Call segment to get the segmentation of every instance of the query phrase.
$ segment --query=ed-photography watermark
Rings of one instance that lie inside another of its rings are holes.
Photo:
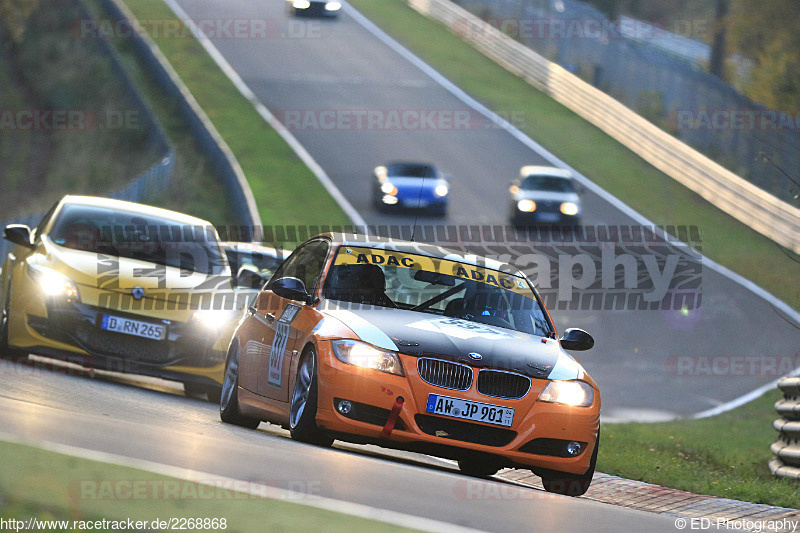
[[[797,531],[800,524],[800,520],[788,518],[758,520],[745,518],[739,519],[709,518],[702,517],[686,518],[676,518],[674,523],[677,530],[698,530],[733,531],[762,532],[793,532]]]
[[[304,227],[300,226],[248,227],[233,226],[216,228],[226,241],[234,236],[264,242],[276,248],[291,248],[316,234],[331,231],[347,242],[370,241],[361,233],[415,241],[411,246],[421,254],[440,253],[427,249],[432,243],[456,250],[455,260],[473,262],[497,261],[523,271],[539,291],[548,308],[559,310],[672,310],[689,311],[702,306],[702,267],[699,230],[695,227],[601,226],[584,226],[569,228],[531,228],[521,231],[510,226],[429,226],[425,225],[359,228]],[[231,275],[215,241],[215,227],[106,227],[67,235],[61,245],[97,253],[97,274],[100,288],[110,289],[103,297],[117,299],[100,303],[124,309],[147,309],[146,305],[159,305],[158,309],[240,309],[247,297],[231,290]],[[170,291],[157,298],[140,299],[123,291],[134,288],[144,278],[155,291]],[[135,267],[120,256],[144,259],[156,265],[148,268]]]

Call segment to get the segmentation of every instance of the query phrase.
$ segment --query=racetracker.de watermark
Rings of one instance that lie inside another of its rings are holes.
[[[721,109],[707,110],[678,110],[671,113],[672,119],[679,130],[724,131],[800,131],[800,110],[761,110]]]
[[[506,113],[499,121],[492,120],[477,112],[464,109],[293,109],[291,110],[277,110],[274,115],[288,130],[296,131],[464,131],[500,128],[508,124],[518,127],[525,127],[525,115],[521,112]]]
[[[136,110],[105,111],[101,112],[84,109],[0,109],[0,131],[83,131],[106,130],[132,130],[144,128],[140,112]]]
[[[457,20],[453,25],[453,31],[463,39],[476,41],[500,39],[509,37],[516,40],[553,40],[557,39],[606,41],[624,39],[642,41],[662,39],[676,34],[696,36],[709,35],[709,21],[702,19],[689,19],[675,20],[668,28],[658,24],[624,17],[614,21],[604,18],[555,17],[509,18],[491,17],[486,19],[464,18]]]
[[[192,500],[207,501],[218,500],[225,501],[270,498],[270,499],[299,500],[321,497],[323,487],[322,480],[273,480],[249,481],[229,479],[214,479],[191,481],[176,479],[86,479],[69,482],[69,493],[72,501],[127,501],[174,500],[183,501]]]
[[[778,377],[789,374],[800,367],[800,355],[791,355],[779,356],[773,355],[721,356],[701,356],[678,355],[668,357],[665,363],[665,371],[670,375],[684,377]]]
[[[132,22],[126,19],[105,18],[107,19],[77,19],[70,22],[68,28],[70,36],[74,39],[100,39],[123,40],[138,36],[148,35],[155,39],[191,39],[198,38],[212,40],[264,40],[287,39],[318,39],[323,37],[322,26],[319,21],[282,20],[269,18],[214,18],[198,19],[160,18],[140,19]]]

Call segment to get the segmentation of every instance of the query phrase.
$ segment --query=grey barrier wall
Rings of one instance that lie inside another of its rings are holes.
[[[130,34],[140,58],[163,92],[178,101],[182,117],[187,121],[194,136],[204,153],[210,158],[214,172],[222,178],[230,199],[232,212],[239,224],[249,227],[260,226],[261,222],[254,197],[242,170],[231,151],[195,99],[153,41],[144,31],[138,31],[134,16],[123,3],[117,0],[101,0],[103,5],[113,18],[123,21],[128,26],[124,31],[125,35]]]
[[[770,448],[774,456],[769,463],[770,471],[777,476],[800,480],[800,377],[789,377],[779,381],[778,386],[784,394],[784,398],[775,403],[775,409],[781,417],[774,422],[773,426],[779,433],[779,440],[772,444]]]
[[[116,51],[106,39],[97,39],[97,43],[102,53],[108,58],[110,66],[124,87],[129,104],[139,113],[139,122],[145,126],[149,132],[148,139],[163,155],[160,160],[122,189],[100,195],[112,198],[136,202],[156,197],[164,191],[169,184],[175,162],[175,153],[169,142],[163,129],[135,83],[126,72]],[[1,223],[0,228],[13,223],[25,224],[31,227],[36,226],[45,214],[43,212],[31,215],[16,217]],[[94,18],[82,0],[72,0],[72,4],[85,19]],[[0,237],[0,268],[12,245]]]
[[[751,100],[717,77],[705,72],[696,49],[704,47],[707,55],[711,48],[699,42],[683,38],[676,48],[685,53],[664,51],[658,28],[624,18],[613,21],[591,5],[575,0],[527,0],[457,0],[456,2],[495,26],[504,26],[514,38],[605,92],[709,157],[756,185],[792,205],[800,208],[800,201],[796,196],[800,191],[800,116],[797,110],[771,110]],[[687,31],[693,27],[702,32],[713,31],[709,21],[686,20],[676,22],[676,30]],[[730,67],[746,71],[747,63],[733,58]],[[759,155],[764,154],[795,179],[794,183],[775,166]],[[753,122],[747,117],[762,117]]]
[[[422,14],[440,22],[452,31],[467,38],[472,35],[481,35],[479,39],[469,39],[470,44],[511,72],[521,77],[600,129],[657,168],[735,218],[783,246],[800,254],[800,210],[738,176],[654,125],[622,104],[555,63],[548,60],[449,0],[407,0],[410,6]]]

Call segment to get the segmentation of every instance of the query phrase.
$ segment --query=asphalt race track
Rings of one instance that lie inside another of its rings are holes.
[[[292,442],[282,429],[264,423],[256,432],[220,423],[216,406],[184,396],[179,385],[153,380],[97,373],[96,377],[39,363],[0,362],[0,424],[2,431],[28,439],[64,444],[289,489],[306,481],[321,496],[487,531],[617,531],[626,525],[638,532],[675,531],[674,518],[521,488],[516,498],[476,497],[498,482],[462,476],[451,463],[417,455],[345,446],[330,450]],[[657,417],[694,414],[734,399],[779,377],[777,373],[733,370],[709,373],[695,362],[717,357],[779,362],[800,355],[800,328],[781,318],[769,304],[710,268],[702,269],[702,304],[698,309],[662,311],[643,310],[597,311],[551,309],[560,331],[571,326],[587,328],[596,338],[596,348],[578,358],[601,386],[605,418]],[[270,19],[291,34],[268,39],[224,39],[214,43],[249,86],[277,117],[287,117],[289,112],[367,110],[382,112],[420,110],[440,114],[470,111],[464,104],[358,24],[347,12],[337,20],[289,20],[281,0],[179,0],[194,19]],[[370,224],[411,224],[410,217],[381,215],[370,206],[369,178],[372,167],[393,159],[431,160],[454,178],[450,211],[445,221],[423,219],[424,223],[471,224],[506,224],[507,185],[522,165],[547,162],[503,130],[476,118],[470,129],[390,130],[295,128],[294,134]],[[631,225],[635,221],[589,190],[583,195],[586,225]],[[685,367],[678,367],[677,357],[688,357]]]
[[[290,490],[308,487],[307,496],[331,498],[487,531],[580,531],[590,524],[592,532],[618,532],[620,524],[636,524],[636,532],[675,532],[674,518],[522,488],[503,493],[490,486],[501,482],[471,478],[460,474],[454,466],[413,454],[382,453],[376,447],[368,454],[347,449],[324,449],[291,441],[281,428],[263,423],[258,430],[248,430],[221,423],[216,406],[200,400],[183,397],[179,387],[164,383],[99,373],[94,379],[64,368],[0,361],[3,376],[0,386],[0,428],[27,439],[70,445]],[[495,494],[514,494],[499,499]]]
[[[388,47],[345,12],[336,20],[292,18],[285,13],[283,2],[258,0],[178,0],[182,8],[195,20],[260,19],[271,21],[267,39],[225,39],[211,40],[258,98],[290,129],[370,225],[411,225],[413,216],[379,214],[370,204],[370,174],[373,167],[394,159],[428,160],[452,176],[452,198],[447,220],[422,217],[421,224],[506,224],[508,211],[507,186],[524,164],[548,164],[538,154],[469,108],[415,66]],[[695,309],[594,311],[558,309],[548,303],[559,330],[580,326],[595,335],[595,349],[577,356],[602,388],[604,417],[654,419],[667,416],[695,414],[731,401],[787,373],[800,357],[800,326],[782,318],[770,304],[707,266],[700,272],[702,303]],[[586,225],[636,225],[635,221],[587,189],[583,197]],[[407,111],[422,111],[441,120],[437,129],[393,127],[390,116]],[[376,112],[377,127],[359,126],[353,117],[357,111]],[[471,115],[470,127],[449,127],[445,119],[458,113]],[[331,127],[334,116],[351,122]],[[532,118],[507,117],[513,122]]]

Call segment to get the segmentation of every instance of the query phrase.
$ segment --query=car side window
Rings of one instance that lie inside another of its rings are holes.
[[[60,202],[56,202],[44,216],[40,222],[33,231],[33,239],[35,243],[41,240],[41,235],[45,228],[49,222],[55,210],[58,206]]]
[[[271,279],[270,284],[266,287],[269,289],[274,280],[284,277],[295,277],[303,281],[307,291],[311,293],[314,289],[319,278],[327,253],[330,244],[324,240],[316,240],[308,243],[294,253],[276,272]]]

